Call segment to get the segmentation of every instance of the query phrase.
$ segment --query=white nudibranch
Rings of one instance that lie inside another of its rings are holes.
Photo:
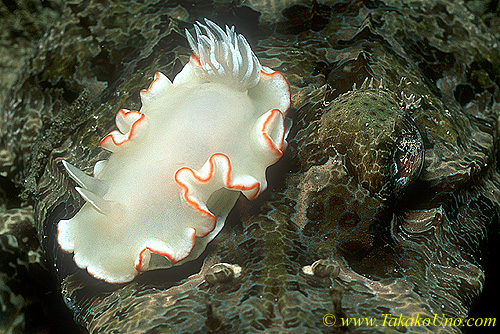
[[[95,164],[93,177],[86,174],[64,160],[63,164],[69,176],[79,185],[75,188],[86,202],[73,218],[59,221],[57,239],[62,251],[74,254],[74,262],[96,278],[112,283],[124,283],[132,280],[140,273],[149,269],[166,268],[196,259],[222,228],[241,191],[249,199],[253,199],[266,189],[266,168],[280,159],[287,144],[286,137],[290,123],[286,117],[290,104],[290,87],[283,75],[261,65],[243,36],[234,32],[234,27],[223,30],[211,21],[205,20],[206,24],[197,23],[195,27],[196,39],[186,31],[188,41],[194,53],[172,83],[163,73],[157,72],[149,89],[141,91],[141,111],[120,110],[116,116],[116,128],[101,140],[100,146],[112,152],[108,160]]]

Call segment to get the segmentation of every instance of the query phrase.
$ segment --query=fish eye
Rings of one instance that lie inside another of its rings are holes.
[[[424,159],[424,146],[421,134],[412,120],[405,118],[403,121],[403,131],[396,141],[393,158],[391,171],[394,190],[396,197],[401,197],[409,186],[419,177],[422,167]]]

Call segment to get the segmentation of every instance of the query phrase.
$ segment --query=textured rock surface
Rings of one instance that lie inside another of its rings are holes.
[[[383,333],[389,328],[326,326],[321,322],[326,312],[341,317],[373,317],[381,321],[384,314],[431,317],[435,314],[464,319],[490,278],[486,261],[498,255],[498,214],[500,207],[500,177],[497,167],[500,66],[497,14],[492,3],[475,1],[466,4],[440,0],[411,2],[390,0],[382,1],[284,1],[237,3],[183,1],[179,2],[67,2],[59,22],[42,39],[28,65],[20,73],[1,109],[2,194],[5,208],[2,233],[2,252],[27,261],[43,263],[28,254],[41,254],[36,243],[19,243],[24,232],[33,235],[33,220],[49,262],[55,264],[64,299],[78,323],[93,333],[268,332]],[[234,24],[247,38],[263,64],[284,73],[291,85],[294,120],[289,149],[281,161],[267,171],[271,186],[257,201],[240,200],[220,235],[212,242],[202,258],[180,268],[145,273],[129,284],[115,286],[99,282],[74,267],[71,257],[60,252],[55,241],[55,226],[60,219],[73,215],[83,203],[59,162],[64,159],[89,172],[94,163],[106,154],[97,143],[113,126],[114,115],[119,108],[139,109],[139,90],[148,86],[157,69],[171,78],[179,71],[190,53],[182,30],[205,16],[220,24]],[[434,327],[398,328],[398,332],[460,332],[460,328]],[[9,190],[18,185],[32,200],[19,201]],[[366,77],[375,78],[374,84],[349,92],[354,82],[359,87]],[[422,97],[419,108],[408,96]],[[426,157],[420,170],[417,157]],[[412,85],[399,84],[405,76]],[[11,297],[11,308],[21,309]]]

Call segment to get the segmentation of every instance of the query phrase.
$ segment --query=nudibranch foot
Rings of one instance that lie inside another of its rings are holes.
[[[115,120],[117,129],[110,132],[99,145],[112,152],[108,160],[98,162],[94,168],[94,177],[89,176],[67,162],[62,162],[69,175],[79,186],[75,188],[86,202],[73,218],[58,222],[58,242],[64,252],[73,253],[76,264],[97,278],[113,283],[129,282],[139,273],[150,269],[171,267],[197,258],[222,228],[226,218],[241,193],[252,200],[267,188],[266,169],[280,158],[287,146],[286,139],[290,124],[286,117],[290,104],[290,91],[288,83],[282,74],[261,65],[243,36],[234,32],[234,28],[223,30],[207,19],[205,25],[199,23],[195,26],[196,40],[187,32],[188,40],[195,53],[172,82],[164,75],[157,71],[149,88],[140,92],[142,106],[139,111],[119,110]]]

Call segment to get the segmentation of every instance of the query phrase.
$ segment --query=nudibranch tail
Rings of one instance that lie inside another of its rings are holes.
[[[103,138],[99,145],[112,152],[108,160],[95,164],[93,178],[67,162],[63,162],[66,171],[77,184],[76,190],[86,202],[73,218],[58,222],[58,241],[63,251],[74,254],[74,262],[95,277],[111,283],[128,282],[141,272],[151,269],[172,267],[197,258],[221,230],[228,215],[241,193],[249,199],[254,199],[267,188],[266,169],[280,159],[287,145],[286,138],[291,122],[286,118],[290,104],[290,87],[282,74],[261,65],[244,37],[228,27],[224,31],[211,21],[205,19],[206,25],[199,23],[195,24],[196,40],[187,32],[187,38],[194,52],[189,61],[172,81],[158,71],[149,88],[140,92],[142,106],[139,111],[119,110],[115,118],[116,128]]]

